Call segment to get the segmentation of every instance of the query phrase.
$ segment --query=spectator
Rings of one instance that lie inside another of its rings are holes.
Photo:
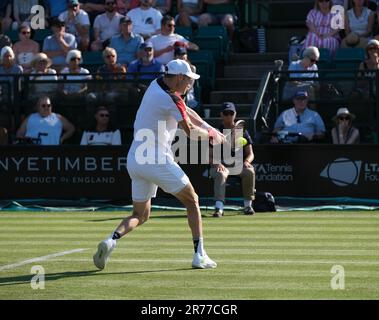
[[[14,21],[12,25],[12,29],[14,30],[18,30],[22,24],[26,24],[30,25],[31,19],[32,21],[33,14],[31,14],[31,8],[36,5],[39,5],[39,0],[13,0],[13,13]]]
[[[316,63],[319,59],[320,55],[318,48],[312,46],[305,49],[303,53],[303,59],[291,62],[288,71],[316,71],[311,73],[301,73],[297,72],[288,74],[290,78],[318,78],[318,68]],[[306,90],[312,99],[315,99],[316,93],[317,88],[318,90],[318,83],[313,80],[294,80],[286,83],[283,89],[283,100],[292,99],[295,93],[300,90]]]
[[[3,47],[7,46],[12,47],[13,44],[12,43],[10,39],[7,35],[1,34],[0,35],[0,51]]]
[[[111,37],[119,33],[120,20],[124,17],[116,11],[116,0],[104,0],[105,8],[105,13],[99,15],[95,18],[94,25],[94,40],[91,45],[91,49],[94,51],[98,51],[103,50],[109,45]]]
[[[77,43],[74,35],[65,32],[65,23],[57,19],[53,19],[50,23],[51,29],[53,34],[45,38],[42,51],[46,53],[48,57],[52,59],[53,63],[53,68],[59,72],[64,67],[65,63],[66,56],[69,51],[77,48]]]
[[[93,25],[94,21],[97,16],[105,12],[104,0],[80,0],[80,4],[82,9],[86,12],[88,13],[91,25]]]
[[[11,96],[9,97],[13,98],[14,75],[18,75],[23,74],[23,68],[16,63],[15,55],[11,47],[6,46],[1,49],[0,56],[0,81],[8,81],[10,84],[10,92],[8,92],[8,86],[4,84],[0,86],[1,98]]]
[[[175,19],[180,26],[184,26],[188,27],[192,25],[193,24],[199,24],[199,17],[203,12],[203,0],[178,0],[177,5],[178,14],[175,18]]]
[[[67,53],[66,62],[68,65],[68,67],[65,67],[61,72],[63,79],[68,80],[88,80],[92,79],[89,70],[88,70],[79,66],[83,61],[81,52],[78,50],[72,50]],[[86,94],[88,87],[86,82],[79,83],[64,83],[61,92],[65,98],[73,98],[82,97]],[[64,75],[68,73],[70,75]]]
[[[369,40],[372,35],[374,25],[375,17],[373,12],[369,9],[367,7],[364,0],[353,0],[353,7],[349,10],[345,16],[345,31],[346,37],[342,40],[341,47],[358,47],[365,48]]]
[[[165,65],[169,62],[174,59],[174,52],[175,44],[184,46],[191,50],[199,50],[199,47],[195,44],[190,42],[182,36],[174,33],[175,29],[175,23],[174,18],[166,14],[162,19],[161,24],[161,34],[154,36],[149,40],[152,42],[154,50],[154,55],[157,61]]]
[[[0,33],[4,33],[8,31],[11,26],[13,21],[12,18],[12,0],[3,0],[1,1],[0,2]]]
[[[58,18],[60,14],[67,10],[67,4],[66,0],[44,0],[45,8],[47,10],[46,17],[49,18],[48,20],[55,18]]]
[[[16,42],[13,47],[17,63],[23,67],[24,73],[30,73],[31,69],[31,63],[34,57],[39,51],[39,44],[35,41],[31,39],[31,28],[27,25],[22,25],[19,30],[19,37],[20,41]]]
[[[117,12],[123,15],[126,15],[129,10],[130,12],[130,10],[138,7],[140,2],[140,0],[116,0],[117,4]]]
[[[354,114],[350,113],[348,109],[344,107],[337,109],[337,114],[333,117],[333,121],[337,124],[331,131],[332,139],[333,144],[359,144],[360,137],[359,130],[351,125],[355,118]]]
[[[6,128],[0,126],[0,145],[7,145],[8,143],[8,132]]]
[[[111,39],[110,46],[116,50],[118,54],[118,63],[128,65],[129,63],[137,58],[137,52],[140,45],[144,41],[142,37],[132,32],[132,25],[133,27],[132,21],[130,17],[126,16],[120,20],[120,27],[121,33],[112,37]]]
[[[332,56],[334,56],[336,51],[339,47],[340,41],[339,32],[340,30],[332,28],[332,23],[333,15],[331,12],[332,2],[328,0],[321,1],[315,0],[315,7],[308,14],[306,20],[306,24],[308,28],[308,33],[304,42],[304,48],[311,46],[319,48],[325,48],[329,50]]]
[[[233,26],[237,19],[237,17],[228,12],[218,14],[206,12],[201,14],[199,18],[199,22],[200,26],[206,26],[210,24],[216,24],[224,26],[227,30],[230,41],[233,39],[234,31],[235,27]],[[204,4],[208,6],[230,5],[227,10],[228,11],[230,7],[234,7],[234,0],[204,0]]]
[[[145,39],[149,38],[152,36],[160,33],[160,27],[162,16],[160,11],[152,7],[153,1],[155,0],[140,0],[140,7],[133,9],[128,12],[128,15],[131,19],[133,23],[133,33],[138,34]]]
[[[32,71],[31,72],[30,80],[36,81],[39,80],[48,80],[52,83],[35,83],[30,84],[29,91],[29,98],[35,99],[43,95],[47,95],[53,98],[57,89],[57,84],[53,82],[58,80],[57,74],[55,70],[51,68],[52,62],[50,58],[44,53],[39,53],[35,55],[31,64]]]
[[[38,101],[36,105],[37,112],[30,114],[22,123],[15,136],[20,139],[26,138],[33,139],[38,139],[41,145],[60,145],[74,134],[75,128],[66,118],[59,114],[52,112],[52,105],[49,97],[43,96]]]
[[[252,140],[248,132],[245,130],[242,136],[247,140],[247,144],[243,148],[243,167],[241,172],[238,176],[242,179],[242,189],[244,201],[244,214],[250,215],[255,214],[252,203],[254,199],[255,187],[255,172],[251,163],[254,159],[254,155],[252,147]],[[215,211],[212,217],[221,217],[223,214],[223,207],[225,200],[225,189],[226,183],[229,173],[228,166],[223,162],[219,164],[212,164],[210,169],[210,175],[214,180]],[[224,102],[222,106],[223,110],[220,115],[222,119],[222,124],[219,129],[222,133],[224,129],[231,129],[235,126],[236,110],[234,103],[230,102]],[[214,159],[210,159],[211,164]]]
[[[165,72],[164,66],[159,62],[154,59],[154,53],[153,46],[151,42],[148,41],[141,44],[139,48],[139,58],[131,62],[128,68],[127,73],[127,79],[131,80],[135,78],[143,80],[152,80],[158,77],[160,74]],[[142,74],[144,73],[151,73],[149,74]]]
[[[368,71],[371,70],[378,70],[379,68],[379,41],[375,39],[371,39],[368,43],[366,47],[366,51],[367,59],[364,61],[360,63],[359,70],[361,70],[361,76],[368,78],[375,79],[376,75],[376,71]],[[365,87],[364,89],[368,90],[369,89],[367,83],[367,82],[362,80],[360,87]]]
[[[307,107],[308,101],[308,95],[307,91],[297,91],[293,98],[294,107],[286,110],[281,113],[275,123],[273,132],[274,134],[271,139],[271,143],[278,143],[279,141],[276,135],[279,131],[283,131],[300,134],[305,137],[307,141],[313,141],[324,138],[325,132],[325,126],[323,120],[317,112],[311,110]],[[290,143],[299,142],[299,137],[286,136],[284,142]]]
[[[65,11],[59,15],[59,20],[65,23],[66,31],[76,37],[76,41],[81,51],[87,51],[89,44],[89,34],[90,22],[88,14],[84,10],[80,8],[79,0],[67,0],[67,11]]]
[[[191,63],[188,58],[187,50],[185,47],[181,46],[176,46],[174,50],[174,59],[181,59],[186,61],[190,65],[192,73],[196,73],[196,67],[192,64]],[[190,89],[187,92],[185,96],[185,101],[188,107],[192,108],[193,109],[197,107],[199,103],[196,99],[195,94],[194,87],[195,79],[192,84]]]
[[[172,1],[173,0],[154,0],[153,5],[153,7],[160,11],[162,15],[168,14],[171,9]]]
[[[103,51],[103,57],[105,64],[97,69],[96,79],[101,80],[124,80],[126,77],[126,66],[116,63],[117,59],[117,53],[115,49],[108,47]],[[114,103],[117,99],[121,98],[121,96],[125,91],[125,84],[118,82],[99,82],[99,89],[95,92],[90,94],[90,98],[94,99],[94,101],[104,101],[107,103]]]
[[[96,110],[94,118],[95,118],[95,124],[83,133],[80,145],[121,145],[121,137],[120,130],[114,128],[111,123],[110,118],[110,113],[108,109],[103,106],[99,106]]]

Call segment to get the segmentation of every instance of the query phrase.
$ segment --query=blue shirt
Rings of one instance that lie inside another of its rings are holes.
[[[127,71],[126,79],[131,80],[136,76],[128,73],[135,73],[154,72],[158,73],[162,72],[162,74],[165,70],[164,65],[154,59],[152,60],[151,64],[147,65],[147,66],[142,64],[141,60],[138,59],[133,61],[129,64]],[[139,76],[136,78],[141,79],[152,80],[161,75],[159,74],[143,74]]]
[[[138,35],[134,35],[132,32],[129,39],[125,40],[122,34],[116,35],[111,38],[110,47],[116,50],[117,54],[117,63],[124,64],[128,65],[131,62],[136,59],[136,52],[138,51],[140,44],[144,42],[143,38]]]
[[[50,51],[62,51],[61,47],[56,39],[55,35],[52,35],[45,38],[43,45],[43,52],[47,53]],[[75,49],[77,48],[77,44],[75,36],[71,34],[67,33],[65,33],[63,37],[66,43],[69,45],[70,49]],[[67,55],[63,54],[62,55],[51,58],[53,65],[65,65],[66,63],[66,56]]]
[[[304,111],[301,115],[298,115],[295,110],[295,108],[291,108],[284,111],[280,114],[274,125],[274,129],[279,129],[285,131],[297,133],[301,133],[306,136],[308,135],[312,136],[316,134],[321,134],[326,132],[324,123],[322,119],[318,113],[307,108]],[[293,142],[297,140],[297,137],[287,137],[288,140]]]

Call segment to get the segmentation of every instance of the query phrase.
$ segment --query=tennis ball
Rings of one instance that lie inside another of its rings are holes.
[[[237,146],[242,147],[246,145],[247,145],[248,142],[247,139],[246,139],[243,137],[239,137],[236,142]]]

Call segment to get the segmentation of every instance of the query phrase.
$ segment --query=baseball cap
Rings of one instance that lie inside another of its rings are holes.
[[[144,50],[146,48],[153,48],[153,44],[149,41],[147,41],[142,43],[141,43],[139,47],[140,50]]]
[[[293,98],[303,97],[308,98],[308,92],[306,91],[298,91],[294,94]]]
[[[123,23],[127,23],[132,22],[131,18],[128,16],[123,17],[121,18],[119,23],[122,24]]]
[[[231,111],[236,112],[235,104],[232,102],[225,102],[222,104],[222,108],[223,110],[221,111]]]
[[[193,79],[199,79],[200,77],[201,76],[197,74],[192,72],[189,64],[185,61],[180,59],[175,59],[177,60],[171,60],[166,66],[166,68],[167,74],[178,75],[182,74],[187,76]]]
[[[79,5],[79,1],[77,0],[68,0],[68,5],[71,6],[75,6]]]

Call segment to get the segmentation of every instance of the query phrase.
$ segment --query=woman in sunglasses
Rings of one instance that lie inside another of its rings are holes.
[[[306,24],[308,28],[308,33],[305,40],[304,47],[314,46],[320,48],[324,48],[329,49],[330,53],[334,56],[335,52],[339,47],[340,42],[339,31],[338,29],[332,29],[333,24],[332,22],[334,15],[330,12],[333,4],[331,0],[315,0],[315,4],[314,8],[308,14],[306,20]]]
[[[110,117],[110,112],[105,106],[101,106],[96,109],[94,119],[95,117],[95,124],[85,131],[83,133],[80,145],[121,145],[121,135],[119,130],[114,128],[111,124]]]
[[[31,63],[35,55],[40,52],[39,48],[39,44],[35,41],[31,39],[31,28],[27,25],[22,25],[19,29],[19,41],[14,44],[13,49],[16,59],[17,63],[23,67],[24,73],[30,73],[31,69]]]
[[[81,52],[78,50],[72,50],[67,53],[66,60],[68,67],[65,67],[61,72],[63,80],[82,80],[84,81],[79,83],[70,82],[64,83],[61,92],[64,97],[79,97],[84,96],[87,90],[87,83],[83,80],[89,80],[92,78],[88,69],[86,69],[79,66],[83,61]]]
[[[350,113],[348,109],[343,107],[338,109],[336,116],[333,117],[333,121],[337,124],[336,125],[331,132],[333,144],[358,144],[360,141],[360,137],[359,130],[351,125],[355,118],[354,114]]]

